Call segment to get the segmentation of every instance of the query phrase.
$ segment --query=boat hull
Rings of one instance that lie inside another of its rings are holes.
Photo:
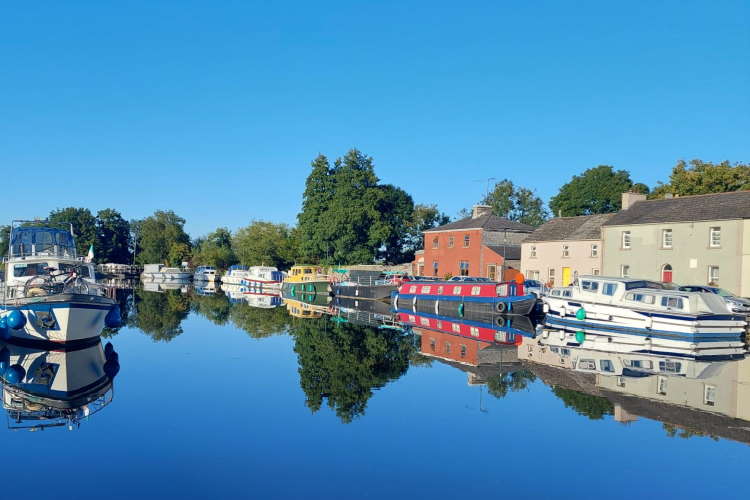
[[[360,299],[365,299],[384,300],[389,299],[392,293],[398,289],[398,285],[333,285],[333,294],[336,296]]]
[[[105,325],[105,318],[116,303],[113,299],[98,296],[78,294],[63,294],[48,298],[38,298],[22,299],[0,312],[0,316],[8,315],[11,310],[19,310],[26,319],[24,327],[17,329],[7,328],[11,338],[24,341],[37,342],[68,343],[82,341],[99,336]]]
[[[496,313],[512,315],[529,315],[534,309],[537,300],[534,295],[499,297],[489,297],[441,296],[418,294],[410,294],[394,293],[392,300],[394,307],[404,309],[411,308],[416,311],[422,308],[434,309],[435,314],[446,314],[450,315],[459,314],[461,310],[465,312],[470,311],[478,313]]]

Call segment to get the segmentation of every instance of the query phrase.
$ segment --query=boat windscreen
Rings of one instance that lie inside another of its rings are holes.
[[[68,231],[44,227],[18,227],[20,228],[13,228],[10,247],[12,256],[19,256],[51,252],[57,249],[61,253],[75,254],[75,244],[72,236]]]
[[[660,289],[664,289],[664,286],[657,282],[645,280],[638,280],[636,281],[625,282],[625,286],[626,290],[637,289],[641,288]]]

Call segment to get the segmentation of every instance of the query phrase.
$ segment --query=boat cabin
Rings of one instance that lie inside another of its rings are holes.
[[[321,281],[327,281],[328,277],[320,266],[306,265],[294,265],[290,270],[285,281],[292,282]]]
[[[524,285],[513,282],[505,282],[501,283],[491,282],[474,282],[452,281],[430,282],[421,282],[409,281],[399,287],[399,294],[408,296],[411,295],[425,295],[437,297],[512,297],[524,295]]]

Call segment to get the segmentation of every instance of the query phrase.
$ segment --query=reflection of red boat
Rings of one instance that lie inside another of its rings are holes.
[[[521,344],[523,336],[511,326],[497,326],[442,316],[417,314],[406,312],[398,312],[399,321],[403,324],[461,336],[492,343],[497,343],[517,345]]]

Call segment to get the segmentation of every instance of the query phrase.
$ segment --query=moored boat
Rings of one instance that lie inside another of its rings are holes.
[[[523,284],[512,282],[499,283],[490,281],[480,281],[410,281],[401,285],[393,296],[393,303],[395,308],[407,308],[411,306],[415,311],[419,303],[434,307],[434,313],[439,314],[449,311],[462,315],[469,309],[485,312],[495,312],[503,314],[528,315],[533,309],[536,302],[536,296],[524,293]]]
[[[742,348],[746,323],[743,317],[729,312],[720,297],[710,294],[664,289],[661,284],[643,280],[597,276],[582,276],[569,287],[553,288],[544,299],[545,323],[548,327],[578,333],[580,337],[590,334],[613,338],[622,343],[639,344],[646,338],[652,350],[684,349],[689,344],[691,353],[704,349],[726,349],[733,351]]]
[[[238,285],[251,286],[267,288],[279,288],[285,276],[276,267],[266,266],[254,266],[232,265],[221,278],[222,283]]]
[[[217,281],[218,277],[217,271],[215,267],[211,266],[198,266],[195,270],[193,276],[193,280],[197,282],[213,282]]]
[[[90,258],[77,257],[73,234],[68,231],[44,226],[38,221],[12,221],[8,256],[4,259],[6,280],[0,288],[0,337],[15,339],[19,341],[67,343],[98,337],[105,325],[112,326],[120,323],[119,308],[115,300],[106,296],[104,288],[95,282],[95,270]]]
[[[329,275],[325,273],[323,269],[317,266],[307,265],[295,265],[290,270],[287,275],[283,280],[282,291],[284,295],[293,298],[299,294],[316,295],[328,295],[332,292],[331,279]]]
[[[141,274],[141,279],[145,281],[190,281],[193,277],[193,272],[187,268],[175,267],[171,267],[160,264],[144,264],[144,270]]]

